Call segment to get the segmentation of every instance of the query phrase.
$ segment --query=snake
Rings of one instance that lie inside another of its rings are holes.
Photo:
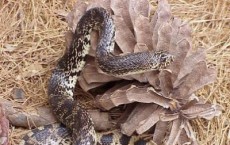
[[[73,97],[75,86],[82,71],[86,63],[86,57],[91,46],[90,41],[90,35],[93,30],[98,30],[99,34],[99,40],[96,49],[95,60],[96,64],[105,74],[115,76],[122,76],[141,73],[149,71],[165,69],[174,59],[173,55],[163,51],[147,51],[123,54],[119,55],[114,55],[115,35],[115,25],[111,14],[105,9],[101,7],[95,7],[86,11],[79,21],[75,30],[71,44],[62,57],[58,61],[56,66],[53,70],[48,85],[48,90],[49,102],[53,112],[56,117],[64,126],[56,125],[57,126],[48,125],[33,130],[25,136],[23,138],[20,145],[43,144],[58,144],[89,145],[137,145],[152,144],[148,141],[145,141],[134,136],[131,137],[124,135],[119,131],[108,133],[97,133],[94,128],[93,122],[87,110]],[[56,138],[53,134],[56,134]]]

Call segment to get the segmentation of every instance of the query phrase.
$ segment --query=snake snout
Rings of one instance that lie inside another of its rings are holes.
[[[161,68],[165,68],[167,66],[172,62],[174,61],[174,56],[170,54],[163,53],[160,58],[160,64],[162,64]]]

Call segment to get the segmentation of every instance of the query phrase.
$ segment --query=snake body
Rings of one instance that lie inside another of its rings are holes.
[[[107,134],[97,135],[94,129],[92,121],[87,111],[77,101],[73,99],[73,93],[79,75],[85,64],[85,58],[89,51],[90,47],[90,34],[92,30],[96,28],[99,29],[100,35],[99,42],[97,46],[95,59],[97,64],[102,71],[110,75],[118,76],[144,72],[154,70],[162,69],[164,68],[173,61],[173,56],[165,52],[155,52],[147,51],[145,52],[131,53],[124,55],[114,55],[113,52],[115,41],[114,42],[115,32],[115,27],[111,15],[103,8],[96,7],[89,10],[82,16],[76,28],[70,48],[59,61],[56,67],[53,71],[49,81],[48,90],[49,101],[54,113],[58,120],[71,130],[72,134],[72,140],[71,144],[78,145],[93,145],[100,144],[105,145],[132,144],[139,145],[135,142],[141,141],[132,138],[127,141],[123,141],[124,135],[120,135],[119,139],[115,140],[110,138],[115,134]],[[23,145],[29,142],[23,141]],[[37,137],[35,133],[33,137]],[[133,139],[132,143],[129,142]]]

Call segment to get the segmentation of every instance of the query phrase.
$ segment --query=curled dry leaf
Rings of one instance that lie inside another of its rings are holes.
[[[124,20],[125,19],[120,16],[115,16],[117,15],[113,16],[114,22],[116,26],[115,39],[117,44],[125,54],[125,52],[129,53],[127,52],[131,52],[135,51],[132,49],[135,47],[136,41],[132,32],[128,27]]]
[[[166,144],[181,144],[185,143],[198,144],[191,126],[189,120],[199,117],[201,118],[210,119],[221,114],[222,108],[218,105],[213,105],[205,102],[193,93],[202,87],[215,81],[216,77],[216,71],[212,68],[208,68],[206,62],[204,49],[200,48],[196,51],[192,53],[191,46],[191,29],[188,24],[178,18],[174,17],[171,13],[170,7],[167,0],[162,0],[158,1],[158,7],[153,16],[150,16],[151,6],[147,0],[136,1],[134,0],[117,0],[105,1],[101,0],[100,3],[92,0],[87,3],[80,0],[77,3],[73,11],[69,14],[67,18],[69,25],[73,33],[81,15],[88,9],[97,6],[101,6],[113,12],[113,17],[116,29],[115,43],[116,41],[115,54],[119,55],[132,52],[137,52],[149,50],[156,51],[167,51],[175,56],[174,62],[169,66],[167,70],[147,72],[142,74],[128,76],[117,78],[106,75],[98,69],[94,61],[94,52],[96,47],[98,35],[97,33],[93,34],[91,41],[93,51],[90,52],[90,59],[87,60],[87,65],[80,76],[79,83],[83,90],[87,91],[91,89],[105,84],[112,81],[131,80],[137,80],[129,83],[116,85],[108,90],[103,94],[97,96],[96,104],[101,107],[108,110],[114,107],[135,102],[139,102],[131,113],[126,121],[121,124],[121,128],[123,133],[130,135],[134,132],[140,134],[145,132],[153,126],[156,127],[153,136],[153,141],[157,144],[161,144],[167,135]],[[141,85],[136,81],[149,84]]]
[[[170,134],[168,140],[167,138],[167,142],[166,145],[176,145],[179,137],[184,125],[183,124],[180,119],[175,119],[177,120],[173,120]]]
[[[14,100],[18,102],[24,102],[26,98],[25,99],[25,94],[23,90],[24,89],[18,88],[13,88],[11,92],[11,95]]]
[[[148,130],[153,126],[159,121],[160,121],[160,117],[162,113],[163,115],[166,111],[167,110],[161,107],[157,107],[159,108],[155,109],[153,113],[148,116],[148,118],[147,118],[141,122],[140,123],[137,129],[136,130],[137,133],[140,134],[141,134],[147,131]]]
[[[47,107],[40,107],[34,108],[27,113],[23,112],[22,107],[21,105],[17,103],[12,103],[14,102],[10,101],[4,99],[0,99],[1,105],[5,108],[6,112],[5,112],[8,119],[9,119],[10,123],[14,125],[15,126],[28,127],[26,128],[36,127],[40,126],[45,125],[56,122],[56,120],[52,113],[51,109]]]
[[[163,144],[163,141],[168,130],[168,122],[159,121],[156,125],[154,134],[153,135],[153,142],[154,142],[158,145]]]
[[[31,109],[30,111],[26,111],[22,110],[22,106],[20,104],[9,101],[4,99],[0,99],[1,105],[4,109],[6,114],[2,116],[2,120],[0,120],[0,126],[2,121],[2,132],[3,134],[7,133],[5,132],[7,128],[6,124],[8,120],[12,125],[17,126],[29,128],[32,128],[42,126],[49,124],[52,124],[58,121],[56,119],[54,116],[50,107],[46,106],[39,107],[33,108],[29,108]],[[106,130],[113,127],[112,123],[109,121],[111,120],[108,114],[108,113],[97,111],[99,110],[89,110],[89,114],[90,114],[97,130]],[[1,136],[1,131],[0,134]]]
[[[9,127],[9,122],[7,118],[6,117],[4,112],[5,108],[0,104],[0,144],[3,145],[8,145],[8,141]]]
[[[113,81],[119,80],[121,79],[112,76],[106,75],[102,73],[97,73],[97,75],[95,75],[95,72],[97,72],[97,67],[95,67],[95,64],[87,64],[82,72],[82,77],[85,78],[89,78],[87,79],[86,80],[88,84],[95,83],[103,83]],[[98,78],[100,78],[100,81],[98,81]]]
[[[156,49],[157,49],[158,41],[159,36],[158,36],[160,28],[159,30],[159,28],[169,21],[172,17],[171,16],[171,12],[170,7],[167,1],[168,0],[161,0],[163,1],[159,1],[157,11],[156,11],[152,20],[153,26],[155,27],[151,28],[153,32],[152,40],[153,48]],[[162,48],[165,49],[167,48]],[[170,39],[172,39],[171,37]]]
[[[180,99],[185,99],[189,97],[192,93],[200,88],[205,85],[213,82],[216,78],[216,73],[214,69],[208,69],[205,61],[200,61],[200,62],[196,64],[191,72],[179,80],[180,82],[180,84],[173,89],[171,95],[170,93],[170,97]]]
[[[134,109],[130,115],[129,116],[129,117],[126,122],[121,125],[122,129],[122,133],[127,134],[129,136],[133,134],[133,133],[142,123],[143,122],[147,119],[148,119],[149,115],[153,114],[155,110],[157,107],[157,105],[153,104],[138,104]],[[136,117],[133,117],[134,116]]]
[[[190,119],[197,118],[197,117],[204,118],[208,120],[211,120],[213,117],[218,116],[221,114],[222,110],[222,109],[219,105],[207,104],[209,103],[202,104],[198,103],[188,108],[183,110],[183,109],[179,111],[183,114],[183,116],[186,118]]]
[[[127,104],[135,102],[150,103],[154,103],[159,105],[165,108],[169,108],[170,106],[170,100],[166,98],[162,97],[162,95],[157,93],[152,87],[144,85],[133,84],[130,84],[120,87],[120,85],[118,85],[106,92],[101,96],[102,95],[98,95],[97,97],[98,99],[96,100],[99,105],[105,109],[109,110],[110,109],[117,106],[124,104]]]
[[[123,19],[122,23],[123,21],[125,25],[126,24],[125,26],[127,26],[129,30],[132,30],[133,28],[131,20],[129,13],[127,13],[128,5],[129,5],[129,1],[125,0],[121,0],[117,1],[112,0],[111,3],[111,5],[110,6],[113,11],[115,15],[115,16],[119,16],[119,17],[123,18]],[[116,26],[120,26],[118,25],[116,24]],[[126,28],[125,30],[127,30]]]
[[[198,143],[194,135],[195,134],[192,129],[190,123],[189,124],[188,120],[178,119],[174,120],[172,122],[171,132],[170,130],[169,136],[166,143],[164,144],[169,145],[174,145],[178,144],[181,145],[185,144],[198,145]]]

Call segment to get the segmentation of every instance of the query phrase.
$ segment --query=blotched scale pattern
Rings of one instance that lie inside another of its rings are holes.
[[[49,81],[48,90],[49,101],[54,113],[58,120],[71,130],[71,135],[72,141],[70,138],[70,133],[63,129],[63,127],[59,130],[54,129],[55,126],[47,126],[33,130],[25,136],[20,145],[27,144],[27,145],[34,144],[62,144],[85,145],[94,145],[98,144],[105,145],[148,145],[153,144],[149,141],[147,142],[134,136],[128,137],[117,132],[98,134],[97,135],[94,129],[92,120],[87,111],[77,101],[73,99],[73,92],[79,75],[85,64],[85,56],[89,53],[90,45],[90,34],[93,29],[98,28],[100,36],[96,51],[96,55],[95,59],[97,64],[101,70],[110,75],[119,76],[145,72],[147,71],[163,69],[173,61],[173,56],[166,52],[154,52],[150,51],[144,52],[133,53],[125,55],[113,55],[114,44],[115,28],[111,15],[103,8],[92,8],[83,15],[78,24],[71,44],[68,50],[59,61],[56,67],[53,71]],[[65,135],[61,134],[63,131]]]

